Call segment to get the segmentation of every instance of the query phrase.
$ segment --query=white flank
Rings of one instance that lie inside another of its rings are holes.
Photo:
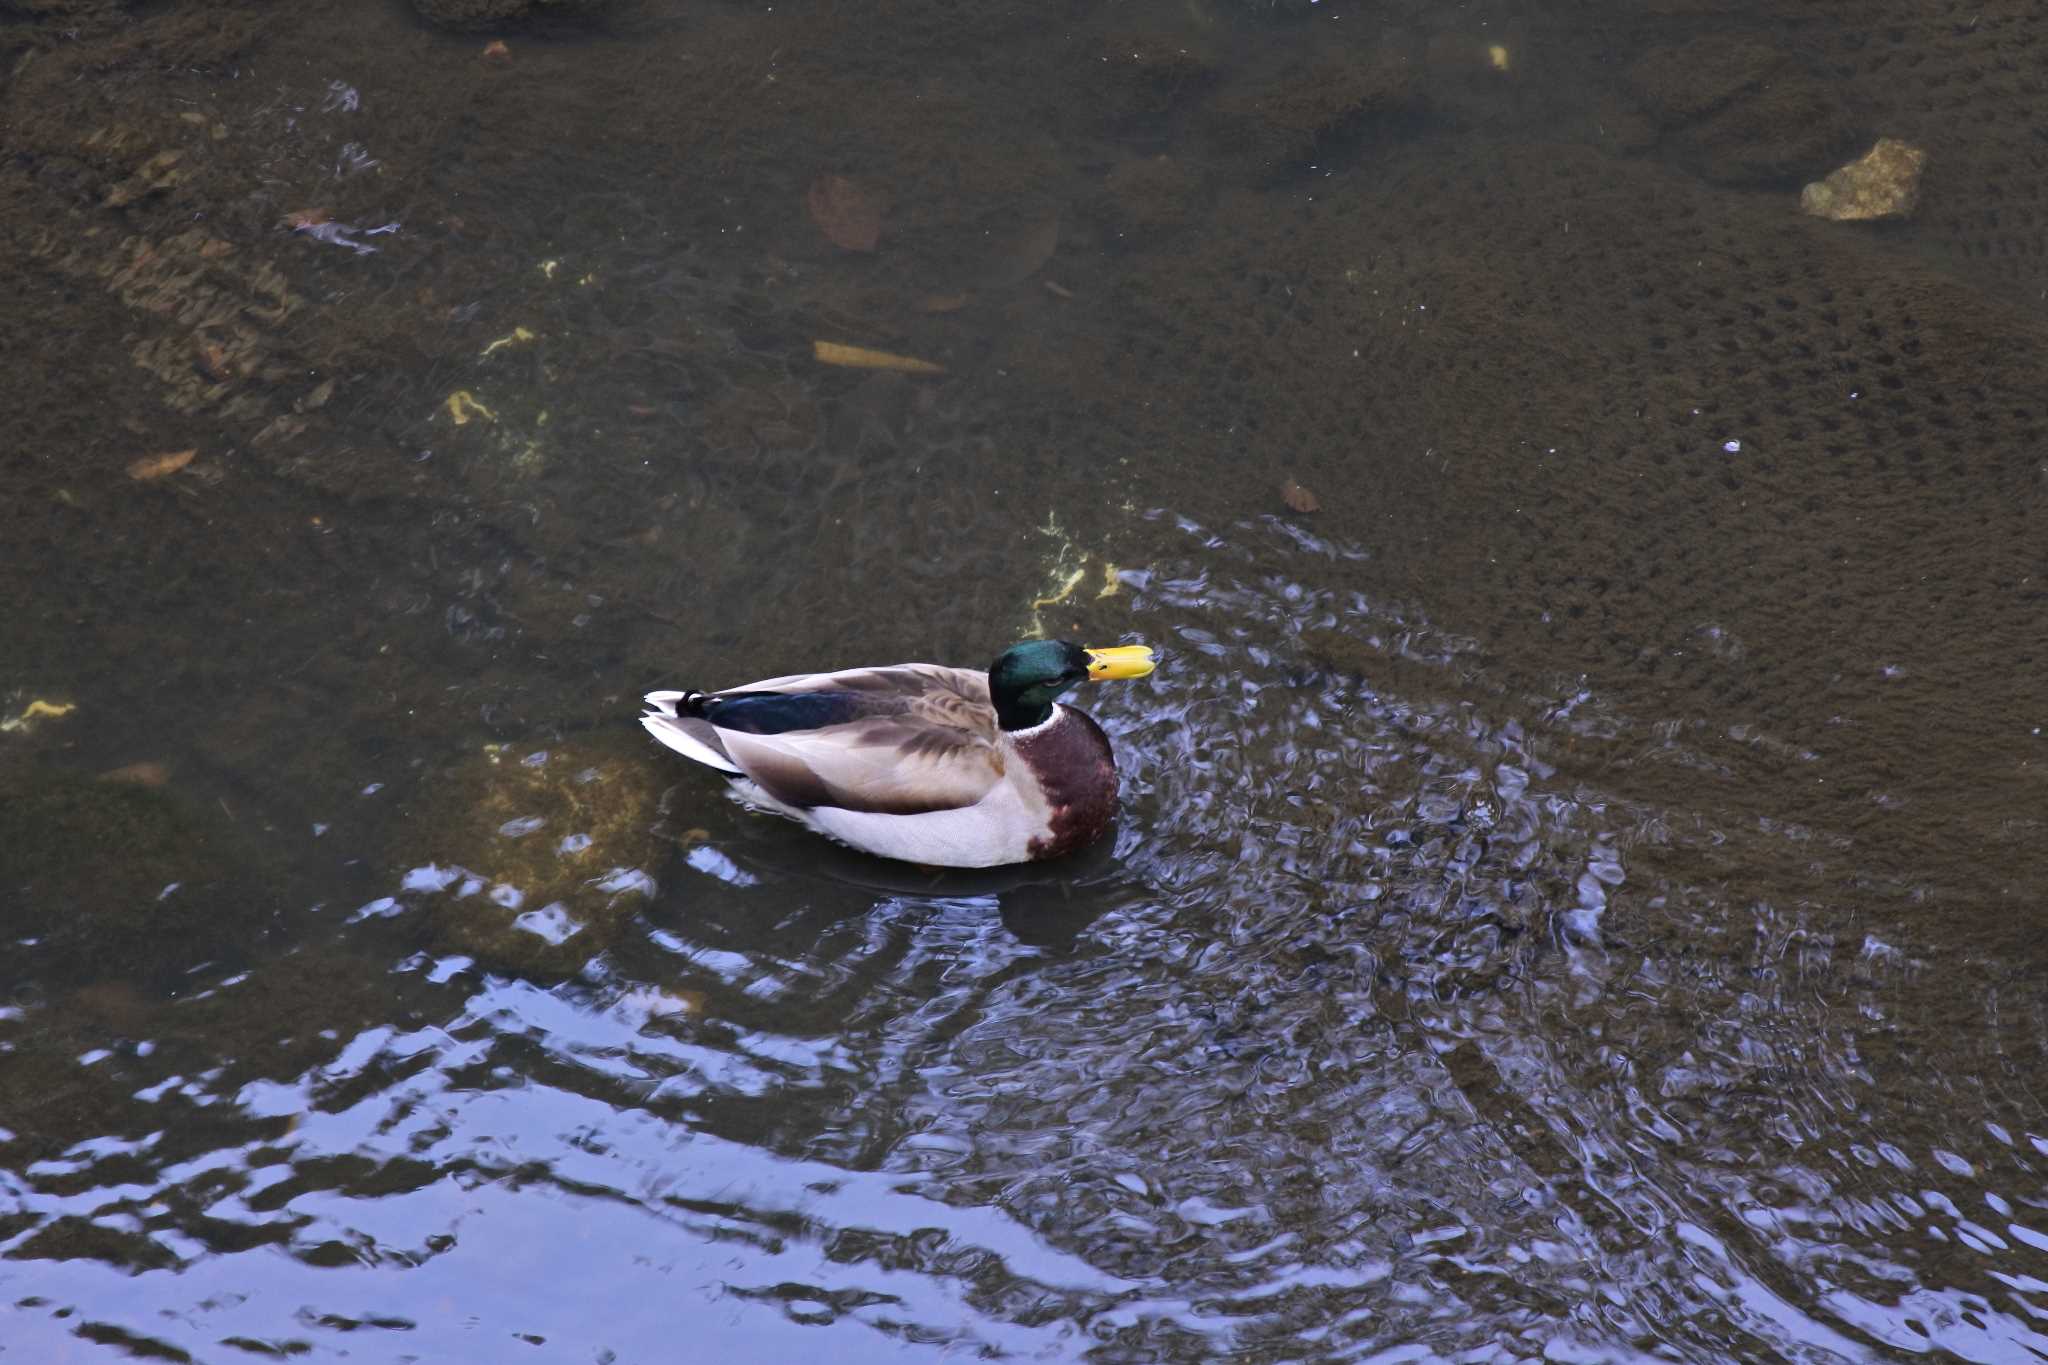
[[[733,783],[733,791],[752,806],[785,816],[840,843],[878,856],[931,866],[988,867],[1029,861],[1031,841],[1048,833],[1048,812],[1010,783],[999,783],[978,804],[958,809],[907,815],[855,811],[837,807],[795,808],[778,801],[748,779]]]

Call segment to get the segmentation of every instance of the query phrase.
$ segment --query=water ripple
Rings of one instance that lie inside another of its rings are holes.
[[[627,934],[566,980],[523,980],[411,944],[402,902],[337,931],[369,967],[355,1025],[274,1011],[291,1032],[227,1061],[207,1050],[235,990],[293,994],[291,958],[140,1016],[149,1044],[92,1042],[104,1029],[23,1031],[35,1010],[0,1019],[20,1057],[88,1098],[80,1137],[9,1164],[0,1232],[9,1264],[41,1266],[16,1315],[30,1346],[63,1338],[65,1303],[132,1301],[126,1332],[188,1350],[230,1338],[294,1351],[392,1337],[418,1356],[473,1354],[471,1304],[519,1339],[589,1341],[593,1311],[622,1356],[664,1351],[681,1313],[723,1358],[781,1358],[822,1323],[860,1328],[876,1353],[901,1347],[1119,1360],[1261,1358],[1851,1361],[1932,1352],[1990,1361],[2048,1349],[2034,1310],[2048,1284],[2048,1124],[1965,1050],[2034,1024],[2032,998],[1947,953],[1871,887],[1849,912],[1827,899],[1842,832],[1670,802],[1662,774],[1729,763],[1681,726],[1620,714],[1578,678],[1532,697],[1492,689],[1476,645],[1342,584],[1364,552],[1263,520],[1217,531],[1165,517],[1153,524],[1188,557],[1128,576],[1133,627],[1171,647],[1167,668],[1102,703],[1124,761],[1129,808],[1113,848],[1060,869],[935,879],[834,855],[793,870],[784,833],[739,815],[683,848]],[[1740,869],[1772,868],[1760,885],[1816,887],[1803,900],[1745,897]],[[1947,979],[1962,970],[1988,982],[1966,1022]],[[292,1265],[361,1277],[302,1281]]]

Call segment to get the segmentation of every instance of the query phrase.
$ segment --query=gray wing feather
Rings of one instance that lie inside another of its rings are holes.
[[[717,735],[723,751],[770,796],[797,808],[825,806],[885,814],[917,814],[975,805],[1004,775],[1004,766],[984,673],[926,663],[772,678],[729,691],[846,691],[869,700],[858,719],[815,729],[760,735],[721,730]]]

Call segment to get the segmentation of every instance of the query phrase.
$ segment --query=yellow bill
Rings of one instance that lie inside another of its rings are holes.
[[[1155,667],[1154,653],[1150,647],[1142,645],[1125,645],[1103,648],[1090,648],[1085,651],[1089,657],[1089,677],[1091,681],[1139,678],[1151,673]]]

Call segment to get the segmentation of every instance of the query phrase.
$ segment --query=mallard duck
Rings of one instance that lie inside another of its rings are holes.
[[[657,691],[647,694],[643,726],[666,747],[731,776],[741,797],[855,848],[889,858],[937,866],[985,867],[1057,857],[1086,845],[1107,830],[1117,808],[1117,777],[1110,743],[1093,718],[1057,699],[1080,681],[1143,677],[1154,669],[1152,650],[1140,644],[1091,649],[1058,640],[1014,644],[984,671],[920,663],[778,677],[719,692]]]

